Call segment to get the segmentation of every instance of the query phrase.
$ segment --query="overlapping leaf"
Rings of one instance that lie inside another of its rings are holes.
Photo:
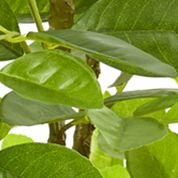
[[[33,22],[33,19],[31,15],[30,10],[28,6],[28,0],[14,0],[16,1],[10,0],[6,0],[7,4],[8,3],[15,14],[20,22],[23,22],[28,23]],[[49,15],[49,11],[50,7],[49,0],[37,0],[37,5],[39,9],[39,11],[43,21],[46,21],[48,19]],[[98,0],[85,1],[87,0],[74,0],[76,12],[76,14],[80,14],[84,12],[93,4]]]
[[[112,35],[120,38],[151,54],[157,58],[164,62],[173,65],[178,71],[178,38],[177,40],[178,24],[177,18],[178,12],[178,1],[168,0],[157,0],[159,1],[151,0],[136,0],[132,1],[128,0],[100,0],[95,3],[86,13],[80,20],[76,26],[77,29],[81,29],[85,30],[96,31]]]
[[[30,10],[28,4],[28,0],[6,0],[9,5],[20,22],[27,22],[25,23],[33,22],[33,18],[32,18]],[[47,20],[49,13],[49,1],[47,0],[40,0],[36,1],[37,3],[37,5],[39,9],[40,14],[43,20]]]
[[[14,146],[15,145],[17,145],[22,144],[34,142],[33,141],[31,138],[24,135],[9,134],[3,139],[1,147],[3,149]]]
[[[108,109],[108,108],[105,107],[101,109],[96,109],[90,110],[89,109],[88,114],[92,122],[100,132],[108,144],[111,145],[113,149],[118,150],[118,152],[132,149],[137,148],[144,145],[149,144],[155,141],[160,139],[166,135],[166,129],[160,123],[153,119],[149,118],[135,118],[125,119],[127,118],[122,119],[115,114],[115,113]]]
[[[164,139],[153,144],[149,146],[128,152],[127,157],[127,165],[128,169],[131,174],[131,177],[136,178],[177,178],[178,176],[178,162],[177,164],[178,155],[177,151],[178,137],[177,135],[173,133],[169,133],[169,135],[164,138]]]
[[[0,75],[0,81],[4,84],[13,89],[18,93],[26,97],[43,102],[57,104],[61,104],[79,107],[84,108],[93,108],[102,107],[103,103],[102,99],[103,100],[99,85],[96,80],[94,73],[79,59],[62,51],[56,50],[47,50],[39,52],[33,53],[24,56],[16,60],[1,70]]]
[[[74,49],[80,50],[88,54],[97,60],[106,63],[106,64],[124,71],[130,73],[149,76],[161,76],[174,77],[177,75],[173,67],[161,62],[151,55],[135,47],[124,41],[114,37],[98,33],[92,32],[72,30],[50,30],[50,31],[38,33],[34,33],[32,32],[28,34],[28,38],[45,42],[57,44]]]
[[[82,157],[77,153],[64,147],[58,145],[44,144],[39,144],[29,143],[31,144],[20,145],[6,149],[0,152],[0,169],[6,171],[15,177],[28,178],[33,178],[31,177],[40,178],[44,177],[63,178],[75,177],[78,178],[84,178],[82,177],[89,178],[93,177],[96,178],[101,178],[101,176],[96,168],[94,168],[88,160]]]
[[[106,104],[109,104],[119,101],[134,99],[139,98],[150,98],[161,97],[176,96],[174,97],[178,96],[178,90],[176,89],[149,89],[151,90],[147,89],[149,90],[141,90],[131,91],[120,93],[117,94],[106,98],[105,101]]]
[[[11,92],[5,96],[0,104],[0,118],[5,122],[11,125],[22,125],[27,126],[32,125],[45,123],[49,122],[53,122],[59,120],[69,119],[73,117],[73,116],[77,116],[77,113],[71,108],[66,106],[60,105],[50,105],[26,99],[20,96],[13,92]]]
[[[14,31],[19,32],[19,29],[17,21],[15,17],[15,16],[11,10],[9,6],[6,2],[5,0],[1,0],[0,5],[0,22],[0,26],[2,26],[10,31]],[[23,52],[19,44],[11,44],[7,42],[0,40],[0,60],[7,60],[17,58],[17,57],[22,55],[23,53]],[[5,35],[1,33],[0,31],[0,35]]]

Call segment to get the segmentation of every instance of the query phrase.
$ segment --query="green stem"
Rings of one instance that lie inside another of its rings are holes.
[[[40,32],[44,31],[42,23],[42,20],[40,16],[39,10],[37,6],[36,0],[28,0],[29,5],[31,10],[32,15],[37,26],[38,31]]]
[[[24,41],[20,43],[21,46],[25,54],[26,53],[27,54],[31,53],[31,49],[30,48],[27,44],[26,41]]]

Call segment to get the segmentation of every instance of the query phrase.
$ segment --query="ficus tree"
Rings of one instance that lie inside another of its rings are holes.
[[[0,61],[11,60],[8,64],[0,70],[0,82],[13,90],[0,100],[0,138],[2,142],[2,149],[0,153],[0,177],[7,178],[43,178],[47,177],[58,178],[178,178],[178,154],[177,150],[178,136],[168,129],[169,123],[178,123],[178,89],[171,88],[131,91],[124,91],[125,87],[133,75],[149,77],[168,77],[172,80],[177,78],[178,62],[178,1],[167,0],[81,0],[0,0]],[[48,143],[34,143],[33,140],[23,135],[8,134],[11,129],[16,126],[31,126],[45,123],[49,125],[49,136]],[[115,88],[116,93],[112,95],[106,90],[103,94],[98,80],[100,73],[100,62],[117,69],[122,72],[115,82],[111,77],[108,86]],[[26,35],[20,34],[19,23],[35,23],[39,32],[30,32]],[[73,149],[66,148],[66,131],[72,127],[76,127],[73,137]],[[49,22],[49,30],[44,31],[43,22]],[[32,44],[28,45],[27,40],[33,40]]]

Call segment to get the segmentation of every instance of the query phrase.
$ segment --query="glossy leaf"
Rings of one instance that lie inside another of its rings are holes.
[[[178,41],[177,37],[178,27],[177,17],[178,13],[178,1],[166,0],[168,1],[162,0],[157,1],[153,0],[136,0],[132,1],[126,0],[100,0],[93,5],[82,17],[78,22],[75,28],[78,29],[102,32],[120,38],[141,49],[149,53],[154,56],[160,60],[173,66],[178,70]]]
[[[128,152],[127,157],[127,166],[132,178],[177,178],[178,176],[178,165],[177,160],[178,156],[177,147],[178,141],[178,137],[177,135],[173,133],[168,133],[170,134],[163,139],[149,146]]]
[[[177,98],[178,94],[178,90],[176,89],[151,89],[147,90],[141,90],[131,91],[120,93],[117,94],[106,98],[105,100],[105,104],[109,104],[119,101],[134,99],[139,98],[150,98],[161,97],[172,96],[176,96]]]
[[[30,138],[24,135],[9,134],[3,139],[1,147],[3,149],[17,145],[26,143],[30,143],[34,141]]]
[[[15,17],[15,16],[11,10],[9,6],[6,2],[5,0],[1,0],[0,5],[0,22],[0,26],[2,26],[8,30],[10,31],[14,31],[19,32],[19,29],[17,21]],[[23,55],[23,53],[22,49],[19,44],[12,44],[2,40],[0,40],[0,61],[5,60],[13,59],[18,57],[19,56]],[[0,35],[4,35],[4,33],[0,32]]]
[[[112,145],[113,149],[120,150],[121,152],[124,151],[129,150],[140,147],[144,145],[149,144],[155,141],[160,139],[166,135],[166,129],[163,127],[164,126],[155,120],[150,118],[133,118],[127,119],[125,118],[123,119],[116,115],[116,114],[109,109],[105,107],[101,109],[96,109],[90,110],[89,109],[88,114],[92,122],[103,136],[106,141],[109,145]]]
[[[24,22],[27,23],[33,22],[33,18],[32,18],[30,10],[28,4],[28,0],[6,0],[9,5],[20,22]],[[37,5],[39,9],[40,14],[43,20],[47,20],[49,15],[49,1],[47,0],[40,0],[36,1],[37,3]]]
[[[93,167],[89,161],[74,151],[68,149],[62,146],[49,144],[38,144],[32,143],[30,144],[20,145],[6,149],[0,152],[0,168],[8,171],[13,175],[17,177],[26,178],[33,178],[31,177],[40,178],[44,177],[63,178],[67,178],[71,177],[84,178],[82,177],[89,178],[93,177],[96,178],[102,178],[97,169]]]
[[[36,33],[32,32],[28,34],[28,38],[41,41],[50,43],[59,44],[63,46],[66,46],[70,48],[80,50],[88,54],[95,59],[104,63],[111,66],[126,72],[134,74],[150,76],[160,76],[175,77],[177,74],[173,67],[170,66],[161,62],[151,55],[135,47],[124,41],[114,37],[98,33],[86,31],[68,30],[51,30],[46,32]]]
[[[1,70],[0,75],[0,81],[4,84],[11,88],[18,93],[28,98],[43,102],[57,104],[61,104],[79,107],[82,108],[95,108],[102,107],[102,95],[94,73],[90,70],[88,66],[84,64],[81,60],[69,54],[62,51],[56,50],[46,50],[40,52],[32,53],[24,56],[16,60]]]
[[[11,125],[22,125],[26,126],[40,124],[57,121],[59,120],[63,120],[72,118],[73,116],[77,116],[77,113],[71,108],[66,106],[60,105],[50,105],[38,102],[31,100],[29,100],[18,95],[15,92],[11,92],[5,96],[0,104],[0,118],[5,122]]]

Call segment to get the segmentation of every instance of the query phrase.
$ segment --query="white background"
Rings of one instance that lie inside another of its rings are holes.
[[[135,90],[149,89],[156,88],[178,88],[178,84],[173,79],[167,78],[152,78],[144,77],[134,76],[129,82],[124,91]],[[16,127],[11,130],[10,133],[22,134],[31,137],[34,141],[39,142],[47,142],[48,136],[49,133],[47,124],[43,124],[45,125],[41,125],[29,127]],[[114,80],[119,76],[120,72],[117,70],[102,64],[101,67],[101,74],[99,78],[99,81],[101,85],[103,91],[108,90],[112,93],[116,92],[115,91],[114,89],[108,89],[108,86],[113,83]],[[36,29],[35,25],[31,24],[21,24],[20,26],[22,34],[26,34],[29,31],[36,31]],[[0,85],[0,97],[2,97],[7,93],[11,90],[7,88],[1,84]],[[67,136],[68,134],[67,144],[70,148],[72,144],[72,136],[73,128],[69,130]],[[170,126],[171,130],[178,133],[178,125],[176,124],[171,124]],[[0,68],[9,63],[10,62],[0,62]],[[48,25],[44,24],[45,29],[48,29]]]

